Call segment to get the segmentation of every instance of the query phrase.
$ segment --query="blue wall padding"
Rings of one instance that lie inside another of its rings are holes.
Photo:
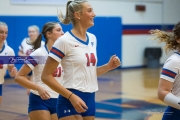
[[[95,25],[89,29],[88,28],[88,32],[90,32],[96,35],[97,39],[97,46],[98,62],[98,66],[101,65],[102,65],[108,62],[111,55],[116,54],[121,60],[122,48],[121,50],[122,38],[122,21],[120,17],[97,17],[94,19]],[[8,24],[8,28],[9,30],[7,39],[8,45],[14,49],[16,56],[17,54],[19,49],[18,47],[23,39],[28,36],[27,28],[31,25],[35,25],[39,26],[41,32],[43,26],[46,22],[55,21],[59,22],[58,21],[58,18],[55,16],[0,16],[0,21],[6,22]],[[69,25],[63,25],[61,24],[63,28],[64,33],[65,32],[71,29],[71,24]],[[21,65],[15,65],[19,68],[20,68]]]

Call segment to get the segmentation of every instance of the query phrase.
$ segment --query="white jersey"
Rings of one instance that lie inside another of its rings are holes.
[[[31,54],[32,52],[32,47],[33,49],[32,45],[27,44],[27,41],[29,41],[29,38],[24,38],[23,41],[22,40],[20,47],[19,45],[19,50],[23,51],[23,53],[27,55],[27,56]],[[41,46],[42,48],[45,44],[44,41],[41,41]]]
[[[4,43],[8,45],[7,40],[5,40]]]
[[[164,79],[173,83],[172,90],[172,94],[173,94],[178,97],[180,97],[180,53],[175,52],[175,53],[170,56],[166,61],[164,65],[162,70],[161,75],[160,77]]]
[[[49,54],[50,58],[51,57],[57,61],[62,65],[64,71],[64,75],[63,79],[62,84],[65,88],[69,88],[78,90],[84,92],[94,92],[98,90],[97,76],[96,69],[97,60],[96,49],[97,44],[96,42],[96,38],[93,34],[89,33],[87,33],[87,41],[85,42],[77,38],[70,31],[68,32],[67,32],[56,41],[53,46]]]
[[[51,98],[58,98],[58,96],[59,94],[54,91],[45,84],[42,82],[41,77],[42,72],[45,65],[45,61],[47,60],[48,55],[48,51],[46,47],[46,46],[42,47],[41,47],[36,50],[29,55],[28,60],[26,60],[26,64],[30,67],[33,72],[33,83],[34,83],[42,87],[49,93]],[[53,75],[58,82],[58,83],[62,83],[61,82],[63,78],[63,73],[61,65],[59,64],[58,68],[55,71]],[[39,95],[37,91],[33,90],[31,90],[31,92],[37,95]]]
[[[14,51],[13,49],[6,44],[4,44],[2,50],[1,49],[0,54],[1,58],[3,56],[15,56]],[[2,64],[0,61],[0,84],[3,84],[4,82],[4,78],[8,65],[12,65],[10,64]]]

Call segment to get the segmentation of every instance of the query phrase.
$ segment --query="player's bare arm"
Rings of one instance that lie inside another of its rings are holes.
[[[42,78],[42,81],[55,91],[63,96],[68,99],[69,99],[72,104],[76,110],[77,112],[82,113],[80,112],[85,112],[87,108],[87,107],[83,100],[68,90],[58,83],[52,75],[57,67],[59,63],[57,61],[50,57],[48,57],[45,65],[43,70],[41,78]]]
[[[28,80],[26,76],[27,76],[27,75],[31,70],[29,66],[25,64],[24,64],[17,74],[15,78],[15,82],[19,83],[21,85],[26,88],[31,89],[38,91],[38,92],[43,100],[51,98],[50,97],[50,96],[44,89],[39,86],[40,85],[35,84],[29,80]]]
[[[99,76],[107,72],[120,66],[121,64],[120,59],[115,55],[113,55],[110,59],[108,63],[99,67],[97,67],[97,76]]]

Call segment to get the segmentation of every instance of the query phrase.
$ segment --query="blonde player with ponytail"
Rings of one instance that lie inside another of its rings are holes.
[[[95,109],[96,111],[95,102],[95,93],[98,89],[97,76],[101,75],[107,72],[120,66],[120,62],[119,58],[115,55],[112,56],[107,64],[103,65],[104,66],[97,67],[97,58],[96,49],[97,43],[95,35],[91,34],[92,33],[87,32],[87,29],[94,25],[94,20],[95,14],[91,5],[85,0],[75,0],[67,2],[66,11],[66,17],[64,18],[60,17],[60,19],[63,24],[67,24],[72,23],[73,27],[70,31],[67,32],[55,42],[50,52],[47,60],[47,64],[45,66],[41,77],[44,83],[48,85],[52,89],[60,94],[58,100],[57,108],[57,112],[59,120],[95,120]],[[59,63],[61,63],[64,71],[64,75],[63,80],[61,85],[56,82],[52,75],[52,73],[55,69]]]

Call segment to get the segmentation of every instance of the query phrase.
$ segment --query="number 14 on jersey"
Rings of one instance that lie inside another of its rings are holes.
[[[90,66],[90,63],[92,63],[92,66],[95,66],[96,62],[96,59],[94,53],[90,53],[90,56],[87,52],[85,55],[86,55],[87,61],[87,66]]]

